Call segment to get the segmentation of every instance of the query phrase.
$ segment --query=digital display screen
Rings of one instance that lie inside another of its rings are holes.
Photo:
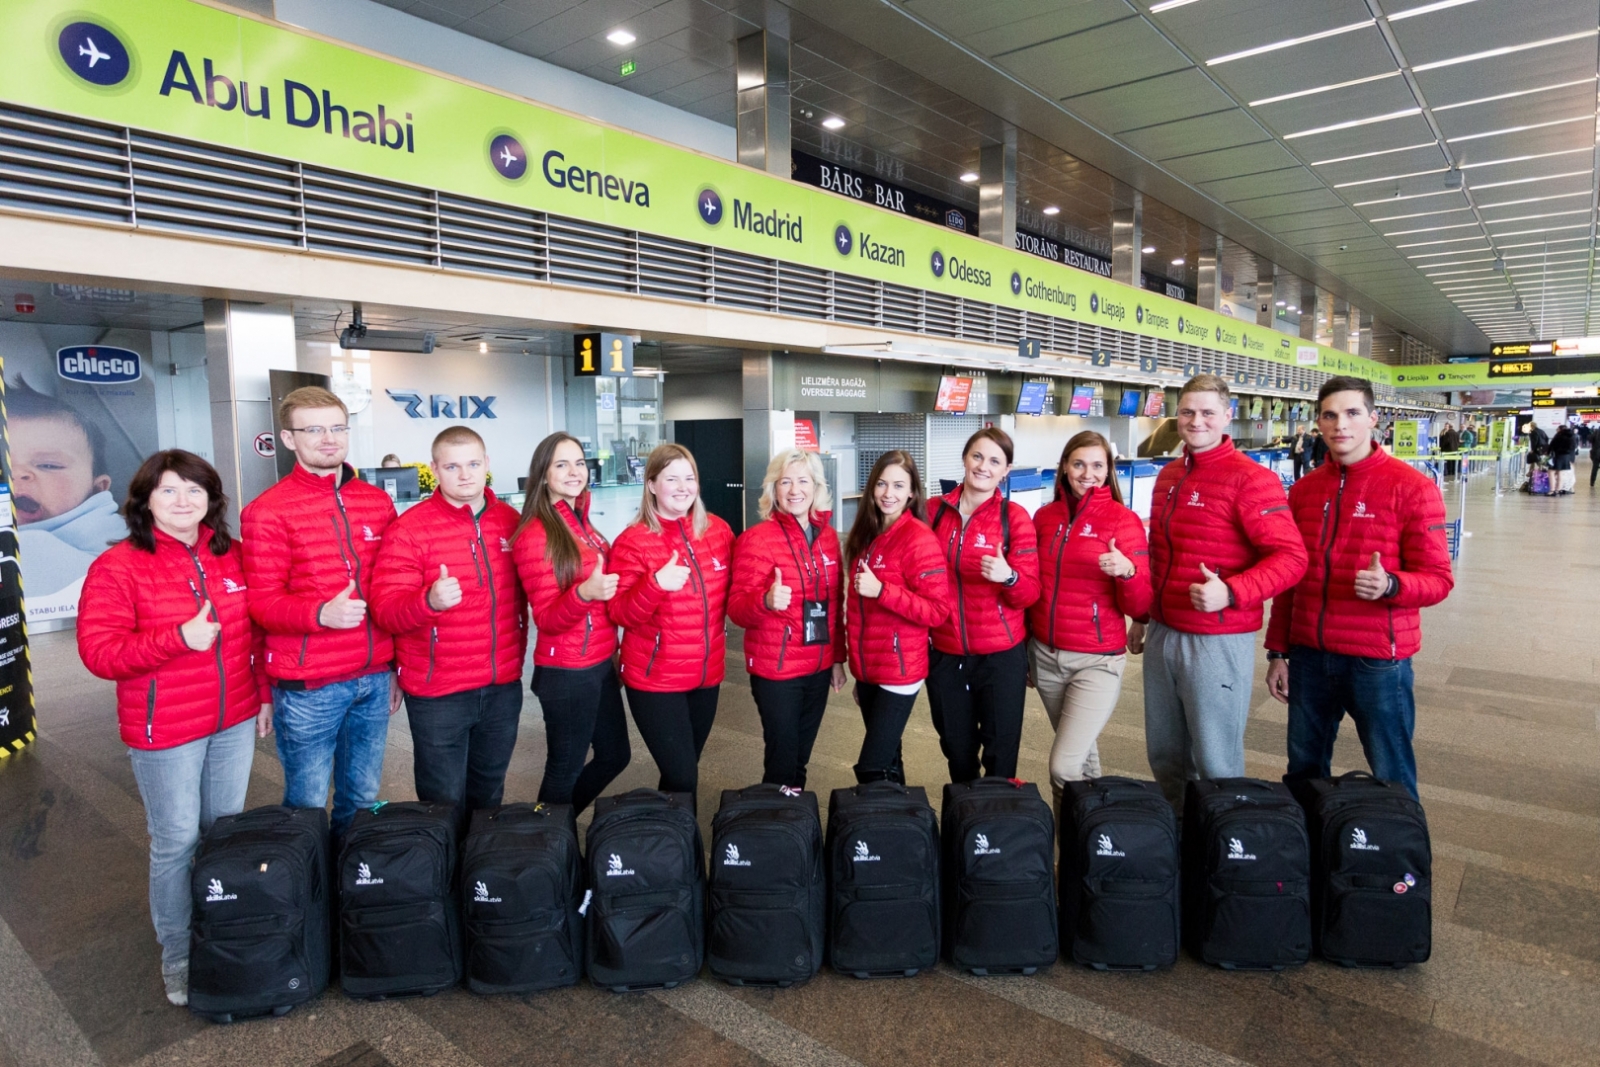
[[[968,405],[973,379],[966,377],[942,376],[935,402],[935,411],[957,413],[965,413]]]
[[[1022,385],[1016,409],[1016,414],[1042,415],[1048,391],[1048,382],[1032,382],[1024,381]]]
[[[1094,397],[1094,388],[1090,386],[1078,386],[1074,388],[1069,413],[1075,415],[1088,415],[1092,409]]]
[[[1140,410],[1141,393],[1135,389],[1124,389],[1121,399],[1118,412],[1119,416],[1134,416],[1139,414]]]

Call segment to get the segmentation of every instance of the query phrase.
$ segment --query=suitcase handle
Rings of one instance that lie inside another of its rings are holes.
[[[671,794],[654,789],[644,788],[638,788],[623,794],[612,797],[613,802],[619,805],[670,804],[672,799]]]
[[[985,789],[992,790],[1006,789],[1013,790],[1020,789],[1029,783],[1021,779],[986,776],[966,783],[960,783],[971,789]]]
[[[904,796],[909,794],[909,788],[903,784],[887,780],[880,780],[871,782],[858,784],[855,788],[855,792],[859,795],[864,795],[874,793]]]

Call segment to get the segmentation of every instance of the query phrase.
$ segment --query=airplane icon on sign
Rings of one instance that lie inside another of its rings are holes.
[[[90,57],[88,65],[91,70],[101,59],[108,60],[112,58],[109,53],[101,52],[95,44],[92,37],[85,37],[86,45],[78,46],[78,55]]]
[[[519,158],[512,151],[509,145],[502,146],[501,157],[505,165],[508,167],[512,166]]]

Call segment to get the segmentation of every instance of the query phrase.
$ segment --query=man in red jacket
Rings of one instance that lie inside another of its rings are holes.
[[[1144,692],[1147,753],[1153,774],[1171,803],[1181,804],[1186,780],[1244,776],[1244,732],[1251,703],[1255,634],[1262,627],[1264,602],[1298,582],[1306,566],[1306,551],[1295,528],[1277,475],[1237,451],[1226,431],[1231,417],[1230,390],[1219,376],[1202,373],[1184,385],[1178,401],[1177,424],[1185,445],[1183,457],[1164,466],[1154,489],[1149,537],[1153,595],[1149,633],[1139,621],[1129,627],[1129,651],[1144,652]]]
[[[297,457],[292,472],[244,508],[241,514],[250,615],[266,632],[266,672],[271,679],[278,752],[285,776],[285,805],[322,808],[333,781],[332,830],[342,833],[359,808],[377,800],[389,715],[400,706],[400,691],[392,675],[393,640],[369,618],[365,599],[379,547],[396,510],[386,493],[357,479],[355,471],[344,462],[349,446],[348,413],[341,399],[319,387],[303,387],[288,394],[279,406],[282,445]]]
[[[510,540],[519,520],[518,513],[487,488],[489,461],[482,437],[466,426],[450,426],[435,437],[430,455],[439,486],[429,499],[401,515],[389,529],[379,553],[372,586],[371,607],[378,624],[393,634],[412,738],[415,783],[418,799],[453,804],[467,811],[500,805],[522,708],[521,671],[527,643],[526,602],[511,554]]]
[[[1441,494],[1433,481],[1372,443],[1377,418],[1371,384],[1362,378],[1339,377],[1326,381],[1319,391],[1319,423],[1331,460],[1293,486],[1288,502],[1311,559],[1302,581],[1275,599],[1267,632],[1268,690],[1289,707],[1288,739],[1289,775],[1296,777],[1327,777],[1340,721],[1347,712],[1355,724],[1372,773],[1381,779],[1403,783],[1416,797],[1417,779],[1412,740],[1415,712],[1411,659],[1421,644],[1420,609],[1442,602],[1454,588]]]

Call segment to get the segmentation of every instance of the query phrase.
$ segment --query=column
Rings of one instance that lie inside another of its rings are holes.
[[[791,176],[791,162],[789,40],[765,29],[738,39],[736,56],[737,98],[737,157],[739,162],[786,178]]]
[[[1351,308],[1352,333],[1359,327],[1359,334],[1352,338],[1352,344],[1351,351],[1356,355],[1372,359],[1372,351],[1374,319],[1372,312]]]
[[[1332,308],[1329,326],[1332,347],[1345,351],[1351,351],[1349,344],[1349,329],[1350,309],[1347,301],[1341,298],[1335,298],[1330,302]]]
[[[1197,264],[1197,306],[1215,312],[1220,312],[1222,307],[1221,259],[1223,238],[1219,235],[1203,238]]]
[[[1299,307],[1299,336],[1303,339],[1316,341],[1318,326],[1317,322],[1319,303],[1319,295],[1313,283],[1302,280],[1299,300],[1295,301]]]
[[[1276,265],[1270,260],[1257,256],[1256,260],[1257,270],[1256,295],[1257,325],[1270,329],[1276,329],[1276,301],[1283,298],[1279,295],[1276,277]]]
[[[743,458],[745,527],[749,528],[760,520],[758,509],[761,485],[770,459],[776,452],[795,446],[794,410],[773,410],[773,377],[776,358],[769,351],[749,351],[744,353],[742,368],[744,454]]]
[[[275,432],[269,376],[270,370],[295,370],[298,364],[293,309],[209,299],[203,305],[211,409],[214,463],[229,501],[228,519],[237,533],[239,508],[278,480],[275,459],[259,455],[254,447],[257,436]]]
[[[1009,249],[1015,247],[1016,211],[1016,129],[1008,126],[1000,143],[983,146],[980,151],[979,186],[979,237]]]
[[[1114,210],[1112,217],[1112,254],[1113,280],[1127,284],[1137,288],[1142,287],[1142,195],[1136,191],[1132,193],[1132,207]]]

